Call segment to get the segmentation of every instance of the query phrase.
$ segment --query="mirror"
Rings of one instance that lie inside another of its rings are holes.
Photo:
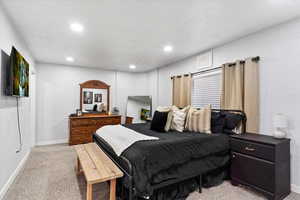
[[[149,120],[151,119],[152,113],[152,100],[151,96],[129,96],[127,102],[126,116],[127,118],[131,118],[133,124],[134,123],[145,123]]]
[[[107,114],[109,111],[109,92],[110,86],[105,83],[101,81],[95,80],[91,80],[80,84],[80,109],[84,112],[100,114],[99,113]]]

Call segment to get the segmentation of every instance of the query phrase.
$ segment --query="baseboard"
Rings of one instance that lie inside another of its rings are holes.
[[[23,159],[19,162],[19,164],[15,170],[9,178],[8,180],[2,188],[1,187],[0,194],[0,200],[2,200],[4,197],[9,188],[14,181],[17,176],[22,169],[23,169],[24,165],[26,162],[30,154],[30,149],[25,155]]]
[[[37,146],[51,145],[55,144],[59,144],[68,143],[68,139],[60,139],[56,140],[44,141],[37,142],[36,145]]]
[[[300,186],[293,184],[292,183],[291,188],[292,192],[294,192],[300,194]]]

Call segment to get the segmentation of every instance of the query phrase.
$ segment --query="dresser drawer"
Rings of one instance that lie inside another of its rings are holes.
[[[90,127],[90,129],[88,129],[83,127],[79,127],[77,128],[72,128],[71,130],[72,136],[79,136],[77,137],[81,136],[84,137],[84,136],[91,135],[91,129],[95,129],[95,127]]]
[[[233,139],[232,137],[231,142],[231,147],[232,151],[241,153],[263,159],[273,162],[275,161],[275,151],[274,147],[270,145],[266,145],[258,143],[250,142],[245,140]]]
[[[70,143],[71,145],[76,144],[80,144],[92,142],[92,134],[90,130],[83,128],[78,128],[74,129],[74,127],[71,131],[70,139]]]
[[[72,127],[80,127],[93,126],[97,125],[97,119],[72,119],[70,122]]]
[[[251,185],[254,185],[259,188],[272,193],[275,191],[275,167],[274,163],[255,158],[254,157],[241,154],[237,153],[233,153],[232,155],[231,178],[236,181]]]
[[[84,116],[78,117],[70,117],[69,125],[70,137],[69,144],[72,145],[77,144],[88,143],[93,141],[92,136],[97,130],[103,126],[108,125],[113,125],[120,124],[121,122],[121,116],[117,115],[113,116],[109,115],[89,116],[82,115]]]
[[[107,118],[101,122],[103,126],[104,125],[116,125],[121,123],[121,118],[115,117],[117,118]]]

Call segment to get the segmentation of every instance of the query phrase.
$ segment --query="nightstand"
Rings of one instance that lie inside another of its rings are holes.
[[[240,135],[231,135],[231,155],[232,159],[231,164],[231,182],[234,186],[239,184],[247,186],[261,193],[271,200],[279,200],[283,199],[290,194],[290,139],[276,139],[270,136],[247,133]]]

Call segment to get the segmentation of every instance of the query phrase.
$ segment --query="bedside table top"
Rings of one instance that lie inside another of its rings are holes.
[[[253,141],[255,142],[268,144],[277,145],[284,142],[288,142],[291,140],[287,138],[281,139],[274,138],[273,136],[270,136],[258,134],[248,133],[243,133],[245,134],[237,135],[232,135],[230,136],[231,138],[244,140]]]

